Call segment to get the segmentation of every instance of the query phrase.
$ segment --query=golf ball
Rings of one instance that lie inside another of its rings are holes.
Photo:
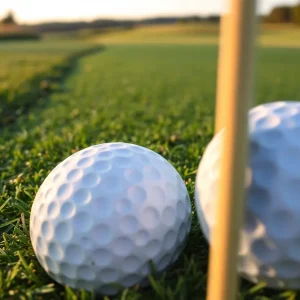
[[[260,105],[250,110],[249,115],[249,137],[250,149],[245,187],[246,195],[246,203],[244,223],[240,231],[240,242],[238,256],[238,271],[241,276],[255,283],[264,281],[270,288],[283,288],[300,289],[300,283],[300,102],[284,101],[286,102],[276,102]],[[224,129],[216,135],[206,149],[199,166],[196,178],[196,190],[195,195],[198,218],[204,234],[207,240],[211,242],[211,231],[216,223],[216,208],[218,196],[218,184],[220,176],[220,161],[222,153],[222,142],[225,133]]]
[[[123,143],[108,143],[89,147],[72,155],[59,164],[48,176],[42,184],[33,203],[30,219],[30,235],[33,248],[38,260],[47,273],[56,281],[74,288],[80,288],[107,295],[117,293],[120,287],[128,287],[138,284],[147,284],[147,277],[151,272],[150,261],[158,273],[163,272],[176,261],[185,246],[191,225],[191,206],[189,196],[184,182],[173,166],[159,154],[140,146]]]

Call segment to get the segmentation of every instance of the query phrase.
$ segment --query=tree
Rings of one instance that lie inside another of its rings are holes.
[[[4,17],[0,23],[9,25],[12,24],[16,24],[16,23],[13,12],[11,11],[9,11],[7,15]]]
[[[287,23],[292,22],[292,7],[288,6],[280,6],[273,8],[273,9],[269,15],[267,16],[266,20],[270,22],[281,23]]]
[[[298,4],[297,5],[293,7],[292,12],[292,19],[293,23],[300,25],[300,3]]]

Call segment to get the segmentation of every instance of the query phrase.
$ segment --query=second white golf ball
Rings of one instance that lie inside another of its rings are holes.
[[[265,282],[271,288],[285,288],[300,289],[300,283],[300,102],[285,101],[263,104],[251,109],[249,113],[249,135],[250,155],[248,164],[247,181],[245,185],[247,198],[244,223],[241,229],[241,239],[238,256],[238,272],[244,277],[254,282]],[[221,157],[223,152],[222,148],[225,131],[221,130],[213,139],[206,149],[199,166],[196,182],[196,204],[198,215],[202,229],[208,241],[211,242],[211,232],[217,222],[216,211],[218,196],[218,184],[220,179]]]

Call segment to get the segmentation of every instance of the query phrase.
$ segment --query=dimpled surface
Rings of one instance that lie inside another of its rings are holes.
[[[41,186],[33,203],[30,220],[30,233],[32,245],[39,261],[49,275],[58,282],[72,287],[95,291],[102,294],[115,294],[118,290],[110,284],[116,283],[124,287],[129,287],[138,283],[146,283],[146,277],[150,272],[149,263],[151,259],[159,273],[175,262],[185,246],[191,224],[191,206],[186,187],[180,176],[170,163],[155,152],[136,145],[121,143],[108,143],[89,147],[72,155],[62,162],[50,173]]]
[[[285,288],[300,289],[300,283],[300,102],[287,102],[276,102],[260,105],[250,110],[249,115],[249,128],[250,155],[246,176],[247,180],[245,184],[247,198],[244,224],[241,230],[241,238],[238,256],[238,272],[244,277],[253,282],[264,282],[273,288]],[[217,186],[220,174],[220,160],[222,152],[222,142],[224,134],[224,130],[215,136],[207,148],[199,165],[196,181],[196,204],[198,216],[202,229],[208,241],[210,241],[210,233],[216,222]]]

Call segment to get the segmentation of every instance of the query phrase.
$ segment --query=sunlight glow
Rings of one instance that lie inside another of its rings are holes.
[[[13,10],[19,22],[34,23],[43,21],[64,20],[89,20],[99,18],[138,18],[156,16],[165,16],[198,15],[203,15],[219,13],[223,11],[227,0],[215,0],[211,1],[199,0],[118,0],[84,0],[54,0],[50,1],[30,0],[10,0],[8,1],[0,1],[0,17],[8,12],[8,10]],[[261,0],[259,8],[260,12],[268,12],[272,6],[280,4],[295,4],[298,0]]]

